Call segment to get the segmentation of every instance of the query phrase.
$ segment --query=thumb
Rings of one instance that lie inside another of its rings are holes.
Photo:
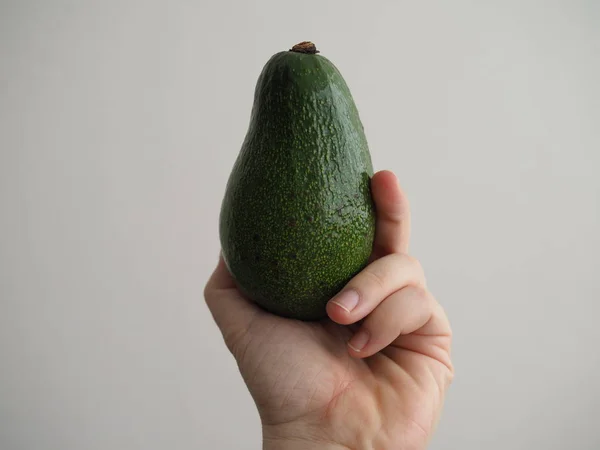
[[[371,185],[373,198],[375,203],[377,219],[374,247],[374,253],[376,258],[395,253],[408,253],[410,237],[410,211],[408,199],[400,186],[398,179],[392,171],[381,171],[373,175]]]
[[[212,274],[205,287],[204,294],[207,305],[217,325],[220,329],[226,343],[231,350],[235,344],[244,334],[258,314],[263,314],[263,311],[256,305],[245,298],[236,286],[235,282],[228,269],[221,254],[217,266]]]

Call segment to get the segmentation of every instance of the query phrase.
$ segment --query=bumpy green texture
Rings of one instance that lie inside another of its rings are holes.
[[[374,238],[375,218],[370,186],[373,169],[365,135],[353,98],[342,76],[336,67],[323,56],[286,51],[275,54],[266,64],[257,83],[249,128],[228,182],[220,216],[220,237],[225,261],[242,292],[265,309],[278,315],[304,320],[316,320],[326,317],[325,305],[345,284],[367,264]]]

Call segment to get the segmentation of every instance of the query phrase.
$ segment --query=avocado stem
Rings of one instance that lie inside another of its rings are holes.
[[[311,54],[315,54],[320,52],[316,49],[316,48],[315,44],[309,41],[303,41],[293,46],[289,51],[298,53]]]

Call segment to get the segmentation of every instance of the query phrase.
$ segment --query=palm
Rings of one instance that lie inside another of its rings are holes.
[[[391,346],[368,358],[360,359],[350,357],[346,343],[352,335],[352,329],[327,320],[322,322],[301,322],[282,318],[257,310],[246,332],[228,343],[237,361],[242,375],[258,407],[264,425],[276,425],[306,418],[320,420],[327,416],[344,416],[346,411],[352,411],[358,424],[373,421],[373,412],[384,410],[380,417],[382,430],[388,437],[398,433],[405,434],[409,428],[425,440],[433,427],[442,398],[438,396],[429,404],[423,404],[424,392],[442,392],[451,378],[451,369],[434,357],[439,350],[448,351],[451,338],[447,335],[413,334],[399,337]],[[236,288],[231,288],[229,295],[240,295]],[[357,410],[363,412],[364,417],[356,417]]]

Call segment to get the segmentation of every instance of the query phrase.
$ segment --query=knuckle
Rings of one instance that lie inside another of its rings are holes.
[[[410,287],[413,291],[415,296],[420,299],[429,301],[433,298],[432,297],[430,293],[424,286],[420,285]]]
[[[401,270],[406,271],[410,274],[410,278],[411,284],[415,284],[419,285],[421,284],[426,285],[426,281],[424,269],[420,261],[416,258],[408,254],[394,254],[394,264]]]
[[[407,254],[409,263],[415,268],[416,271],[423,272],[423,267],[420,261],[416,258],[412,256],[408,255]]]
[[[364,272],[365,277],[367,278],[369,283],[376,286],[377,288],[381,289],[385,288],[386,282],[385,277],[386,276],[377,270],[368,270]]]
[[[403,199],[402,204],[396,205],[396,207],[383,212],[383,216],[385,219],[397,224],[399,224],[408,219],[410,215],[410,205],[407,199]]]
[[[454,365],[453,364],[450,360],[447,362],[447,366],[448,370],[446,372],[446,378],[445,376],[446,386],[444,387],[448,388],[453,382],[456,374]]]
[[[414,273],[416,281],[419,282],[425,283],[425,272],[423,267],[420,261],[416,258],[410,255],[406,255],[407,263],[411,269]]]

